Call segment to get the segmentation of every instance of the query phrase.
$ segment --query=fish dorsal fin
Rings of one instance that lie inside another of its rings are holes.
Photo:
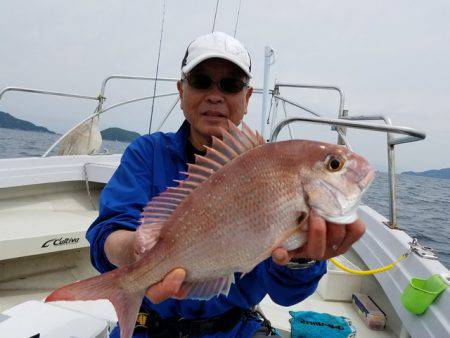
[[[222,140],[216,137],[212,137],[213,142],[211,147],[206,147],[207,150],[205,156],[195,155],[196,164],[188,164],[188,172],[180,172],[187,177],[183,180],[174,180],[178,183],[178,187],[170,187],[150,201],[143,210],[141,216],[141,231],[145,236],[145,249],[148,250],[155,245],[159,237],[165,221],[169,218],[178,205],[182,203],[187,196],[205,181],[213,174],[235,158],[249,150],[265,143],[264,140],[258,132],[254,133],[243,121],[242,126],[242,130],[239,129],[228,119],[228,131],[221,129],[222,135]]]
[[[228,119],[228,131],[221,129],[222,135],[222,139],[212,136],[212,147],[204,147],[207,149],[205,156],[195,155],[196,160],[196,164],[188,164],[188,172],[181,172],[188,178],[180,182],[179,188],[184,189],[189,189],[193,190],[215,172],[219,170],[229,162],[243,153],[249,150],[265,143],[264,139],[256,132],[255,134],[243,121],[242,126],[242,130],[239,129]]]
[[[254,133],[251,130],[243,121],[242,125],[243,129],[239,130],[231,121],[228,121],[228,131],[222,130],[223,142],[224,143],[235,152],[234,157],[236,157],[245,152],[249,150],[265,143],[264,139],[260,136],[258,132]]]

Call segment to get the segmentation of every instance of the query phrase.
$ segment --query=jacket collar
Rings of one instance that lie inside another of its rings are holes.
[[[173,143],[172,145],[168,145],[167,148],[172,154],[176,156],[184,162],[186,162],[186,154],[185,152],[186,146],[190,131],[190,125],[188,121],[184,120],[183,124],[180,127],[176,133],[174,134]]]

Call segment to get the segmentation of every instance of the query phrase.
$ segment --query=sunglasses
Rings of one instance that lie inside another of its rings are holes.
[[[195,89],[201,90],[205,90],[210,88],[213,83],[217,85],[220,90],[226,93],[237,93],[241,91],[244,87],[249,84],[238,78],[228,77],[223,78],[219,81],[215,81],[209,76],[205,74],[194,74],[186,76],[186,80],[191,87]]]

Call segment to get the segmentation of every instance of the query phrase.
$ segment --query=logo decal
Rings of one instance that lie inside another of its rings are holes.
[[[66,238],[61,237],[59,238],[54,238],[49,240],[44,243],[43,242],[42,248],[45,248],[51,246],[57,246],[73,244],[79,243],[78,242],[80,238],[74,238],[70,237]]]

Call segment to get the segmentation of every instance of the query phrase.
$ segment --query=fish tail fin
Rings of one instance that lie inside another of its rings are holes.
[[[119,283],[123,274],[119,268],[110,272],[84,280],[70,284],[54,291],[46,298],[45,302],[79,300],[91,300],[106,299],[110,300],[114,307],[118,318],[120,329],[120,337],[125,338],[129,338],[132,336],[140,306],[146,290],[132,291],[123,287],[123,283]]]

